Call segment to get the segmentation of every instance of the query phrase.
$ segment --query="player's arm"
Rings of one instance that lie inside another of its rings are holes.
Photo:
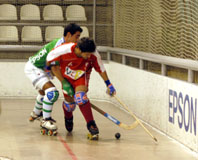
[[[46,62],[47,66],[59,64],[57,63],[59,62],[62,55],[66,54],[71,52],[71,48],[74,44],[75,43],[72,43],[68,44],[63,44],[57,47],[50,51],[48,55],[47,54]]]
[[[64,79],[64,76],[63,78],[60,68],[60,66],[58,65],[53,65],[52,67],[51,65],[51,70],[52,72],[61,83]]]
[[[51,68],[52,73],[56,76],[57,79],[61,82],[62,86],[63,92],[72,97],[74,94],[73,88],[72,87],[70,83],[63,77],[61,72],[60,67],[59,65],[52,65]]]
[[[116,91],[114,87],[110,81],[109,79],[103,63],[101,59],[101,58],[100,54],[96,51],[94,54],[95,58],[94,61],[93,65],[94,63],[94,68],[100,75],[104,81],[107,87],[107,93],[112,96],[117,93],[116,92]]]
[[[114,87],[110,81],[106,72],[106,71],[99,73],[102,78],[104,81],[107,87],[107,93],[111,96],[115,95],[116,93],[116,91]]]
[[[67,46],[63,45],[60,46],[52,50],[48,55],[46,59],[46,65],[51,68],[52,72],[57,78],[61,83],[62,85],[63,92],[70,96],[73,96],[74,94],[74,93],[73,89],[71,85],[63,76],[60,69],[59,62],[61,58],[62,55],[65,54],[69,51]]]

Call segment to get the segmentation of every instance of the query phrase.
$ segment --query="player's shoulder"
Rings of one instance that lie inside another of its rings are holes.
[[[100,55],[98,51],[99,50],[95,50],[95,53],[94,51],[92,55],[97,58],[101,56]]]
[[[76,43],[70,42],[68,43],[63,43],[59,46],[57,47],[62,47],[70,49],[74,46],[76,45]]]
[[[56,47],[64,43],[65,43],[65,41],[64,37],[60,38],[54,40],[56,43],[55,47]]]
[[[62,38],[57,38],[55,39],[54,39],[48,43],[53,43],[62,42]]]
[[[77,44],[71,42],[69,43],[64,43],[55,48],[55,50],[58,50],[63,51],[67,53],[69,53],[73,51],[73,49],[76,45]]]
[[[44,47],[53,46],[53,47],[57,46],[57,42],[58,43],[62,44],[60,43],[61,39],[62,38],[58,38],[56,39],[55,39],[47,43]]]

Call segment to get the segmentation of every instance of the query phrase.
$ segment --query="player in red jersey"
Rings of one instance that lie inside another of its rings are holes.
[[[100,75],[104,81],[107,86],[110,95],[114,95],[116,92],[108,77],[100,56],[96,49],[96,46],[93,40],[89,38],[82,38],[76,43],[71,43],[63,44],[50,52],[47,57],[47,66],[60,64],[60,70],[53,71],[56,77],[62,82],[66,80],[71,84],[68,88],[68,92],[63,92],[65,99],[63,103],[63,108],[65,116],[65,122],[66,128],[70,133],[73,128],[73,112],[77,103],[87,123],[87,127],[89,131],[92,135],[97,137],[99,132],[94,120],[89,99],[88,100],[87,94],[89,81],[92,68],[94,68]],[[69,90],[74,89],[74,95],[67,93],[71,93]]]

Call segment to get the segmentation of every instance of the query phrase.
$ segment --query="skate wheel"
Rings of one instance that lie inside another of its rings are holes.
[[[54,131],[53,134],[55,137],[57,135],[57,131]]]
[[[55,130],[56,131],[50,130],[48,132],[48,136],[56,136],[57,135],[57,131]]]
[[[43,135],[47,134],[46,133],[46,130],[45,129],[41,129],[40,133]]]
[[[97,134],[98,135],[93,135],[89,133],[87,135],[87,139],[92,140],[98,140],[99,139],[99,135]]]
[[[34,122],[34,120],[31,116],[29,119],[30,122]]]
[[[47,136],[52,136],[53,135],[53,131],[51,130],[49,130],[47,134],[49,135]]]

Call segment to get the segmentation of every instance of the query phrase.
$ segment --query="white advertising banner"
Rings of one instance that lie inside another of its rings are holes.
[[[197,151],[197,105],[198,91],[198,87],[192,84],[186,83],[181,81],[170,79],[168,81],[168,118],[167,116],[168,123],[167,130],[167,134],[196,151]]]
[[[195,151],[198,152],[197,145],[197,109],[198,87],[197,85],[182,81],[170,78],[131,67],[124,65],[112,62],[110,62],[109,69],[109,76],[111,79],[117,90],[117,94],[124,103],[139,117],[146,122],[173,138]]]

